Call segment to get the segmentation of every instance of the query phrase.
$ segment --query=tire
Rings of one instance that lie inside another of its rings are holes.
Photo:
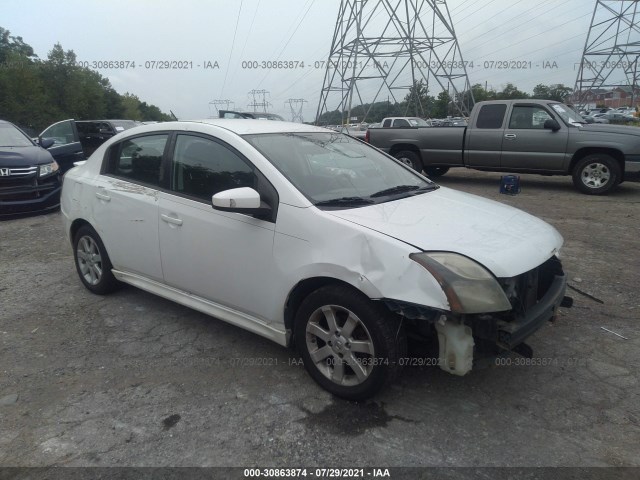
[[[596,153],[587,156],[577,162],[573,170],[572,176],[574,185],[578,190],[585,194],[598,195],[607,193],[620,183],[621,177],[621,172],[619,164],[611,155]]]
[[[425,172],[428,177],[432,178],[436,178],[444,175],[449,171],[449,167],[425,167]]]
[[[295,323],[295,341],[307,371],[318,384],[334,395],[350,400],[363,400],[372,396],[395,378],[400,370],[401,359],[406,355],[407,342],[405,332],[398,317],[360,293],[341,286],[334,285],[321,288],[310,294],[302,303],[296,314]]]
[[[419,172],[422,172],[423,168],[422,162],[419,155],[413,151],[405,150],[406,151],[401,151],[394,154],[394,157],[404,164],[410,167]]]
[[[120,284],[113,275],[112,271],[112,266],[104,245],[96,231],[90,225],[83,225],[76,233],[73,244],[76,269],[81,281],[85,287],[93,293],[103,295],[116,290]]]

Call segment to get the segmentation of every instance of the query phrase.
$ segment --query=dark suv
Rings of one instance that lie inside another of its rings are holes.
[[[59,204],[61,185],[61,174],[57,163],[51,153],[45,149],[53,145],[53,141],[45,139],[40,142],[36,143],[20,129],[11,123],[0,120],[0,216],[15,215],[35,211],[44,211],[57,208]]]
[[[132,120],[77,120],[69,119],[54,124],[46,128],[38,137],[40,141],[44,139],[54,139],[53,145],[49,150],[59,163],[62,173],[73,167],[74,162],[86,159],[104,142],[122,131],[135,127],[139,124]]]

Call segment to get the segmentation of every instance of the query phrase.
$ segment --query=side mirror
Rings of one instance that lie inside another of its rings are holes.
[[[560,124],[554,119],[547,119],[544,124],[544,129],[549,129],[555,132],[556,131],[560,130]]]
[[[212,205],[215,210],[230,212],[241,213],[249,215],[265,215],[271,213],[271,208],[263,202],[262,203],[258,192],[252,188],[248,187],[243,187],[222,191],[212,196]]]
[[[55,140],[51,138],[41,138],[41,136],[38,140],[39,145],[43,148],[46,149],[50,148],[55,142]]]

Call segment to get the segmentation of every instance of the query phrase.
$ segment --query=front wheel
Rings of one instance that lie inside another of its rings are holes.
[[[589,155],[578,161],[574,168],[572,175],[574,186],[583,193],[595,195],[607,193],[615,187],[621,181],[621,172],[620,167],[617,161],[609,155],[597,153]]]
[[[410,151],[401,151],[394,154],[394,157],[404,164],[410,167],[419,172],[422,172],[423,166],[420,157],[416,152]]]
[[[295,326],[295,341],[307,371],[318,384],[334,395],[351,400],[362,400],[372,396],[385,385],[393,380],[399,371],[402,356],[406,354],[406,338],[400,320],[383,306],[375,303],[362,294],[337,286],[328,286],[311,293],[302,303],[296,315]]]

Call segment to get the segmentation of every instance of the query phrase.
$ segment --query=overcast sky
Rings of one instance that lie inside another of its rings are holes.
[[[325,71],[314,63],[327,59],[341,0],[111,0],[98,2],[85,0],[2,0],[0,25],[31,44],[39,57],[44,58],[56,42],[76,53],[79,61],[134,61],[137,67],[121,70],[98,69],[120,93],[131,92],[167,112],[171,110],[181,119],[210,117],[216,110],[208,103],[215,99],[232,99],[237,110],[247,110],[252,99],[247,95],[250,90],[263,89],[268,91],[269,110],[290,118],[290,109],[285,103],[289,98],[305,98],[304,118],[308,121],[314,119]],[[561,83],[573,87],[595,3],[588,0],[448,0],[448,5],[464,60],[474,64],[468,70],[470,81],[499,89],[509,81],[529,93],[536,84]],[[292,70],[242,68],[242,61],[304,61],[305,67]],[[151,62],[165,60],[189,62],[190,68],[181,70],[161,70],[150,68]],[[531,62],[531,67],[524,70],[489,68],[489,61],[512,61]],[[430,93],[436,95],[440,89],[433,87]],[[219,68],[204,68],[217,62]],[[382,14],[375,21],[383,22]]]

